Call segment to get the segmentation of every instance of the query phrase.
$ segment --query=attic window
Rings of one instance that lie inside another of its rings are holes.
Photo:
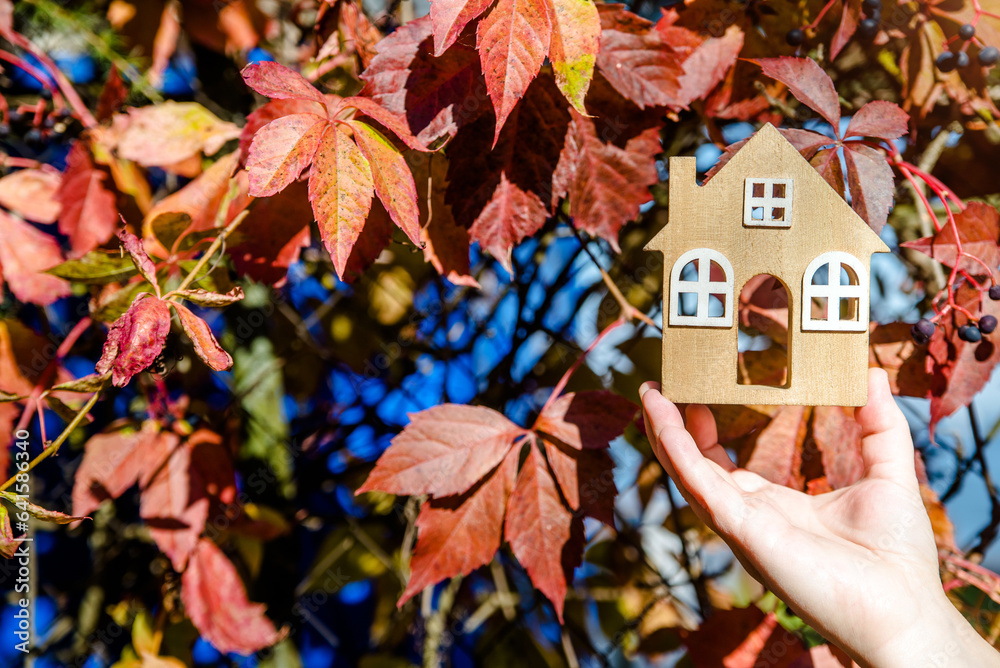
[[[670,295],[668,325],[673,326],[732,327],[733,322],[733,296],[734,277],[732,265],[721,253],[707,248],[697,248],[682,254],[673,265],[670,280]]]
[[[864,331],[868,330],[869,281],[866,269],[862,263],[846,252],[832,251],[820,255],[809,264],[803,278],[802,329],[806,331]]]
[[[755,179],[747,178],[745,184],[744,209],[744,226],[751,227],[771,227],[788,228],[791,224],[792,189],[792,179]]]

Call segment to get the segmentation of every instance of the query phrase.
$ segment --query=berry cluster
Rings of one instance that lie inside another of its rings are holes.
[[[983,335],[993,334],[999,324],[997,318],[991,315],[983,315],[974,324],[970,322],[958,328],[958,335],[961,340],[971,343],[977,343],[982,340]],[[936,330],[933,320],[921,319],[911,329],[911,336],[919,346],[928,343]],[[993,285],[989,290],[989,296],[991,300],[1000,301],[1000,285]]]
[[[858,34],[865,39],[871,39],[875,37],[879,30],[879,25],[881,21],[881,0],[864,0],[863,6],[866,16],[858,25]]]
[[[946,47],[954,41],[962,43],[959,50],[946,50],[939,54],[935,61],[935,65],[939,71],[946,73],[969,66],[971,60],[967,52],[968,45],[976,40],[976,30],[974,24],[965,24],[960,27],[956,38],[954,37],[947,42]],[[993,46],[984,46],[980,44],[980,48],[976,57],[979,65],[985,67],[989,67],[1000,61],[1000,50]]]
[[[49,96],[43,95],[35,105],[21,105],[16,108],[9,108],[5,114],[0,115],[0,140],[4,140],[11,136],[20,137],[26,145],[36,150],[41,148],[49,141],[60,138],[66,131],[72,119],[71,112],[66,108],[51,110],[46,114]]]

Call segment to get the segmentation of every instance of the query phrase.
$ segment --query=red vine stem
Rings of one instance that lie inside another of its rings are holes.
[[[826,14],[838,0],[830,0],[822,9],[817,15],[813,22],[806,26],[805,25],[805,29],[810,30],[815,29]]]
[[[41,410],[39,400],[49,379],[54,374],[57,367],[82,335],[92,323],[91,317],[86,317],[77,323],[58,347],[54,356],[40,376],[31,394],[26,402],[15,431],[25,429],[37,410]]]
[[[610,333],[630,320],[624,313],[619,318],[610,324],[602,331],[597,336],[590,345],[574,362],[559,380],[552,392],[540,411],[540,415],[546,411],[560,394],[561,395],[573,373],[577,370],[591,351]]]
[[[17,46],[29,52],[43,65],[57,85],[75,115],[85,127],[90,128],[98,125],[97,121],[75,90],[72,85],[55,63],[45,52],[28,39],[11,28],[0,25],[0,36]]]

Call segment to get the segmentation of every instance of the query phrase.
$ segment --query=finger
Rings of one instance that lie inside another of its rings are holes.
[[[873,475],[915,483],[914,449],[907,421],[892,397],[887,373],[879,368],[870,368],[868,379],[868,404],[855,410],[855,417],[862,430],[861,452],[866,476]]]
[[[718,432],[714,416],[707,406],[693,404],[688,406],[686,411],[687,429],[704,455],[729,473],[737,468],[725,450],[718,442]]]
[[[693,508],[706,513],[710,524],[724,534],[732,535],[744,514],[744,501],[727,471],[703,455],[691,435],[684,427],[680,413],[674,404],[667,400],[658,392],[645,388],[641,398],[645,412],[658,447],[654,446],[657,456]]]

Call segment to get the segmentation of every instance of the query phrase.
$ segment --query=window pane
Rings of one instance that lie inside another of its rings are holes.
[[[697,293],[680,293],[679,305],[679,314],[693,316],[697,314],[697,305],[698,297]]]
[[[773,197],[778,198],[785,198],[785,184],[781,183],[777,183],[772,185],[772,193]]]
[[[828,298],[824,297],[814,297],[811,301],[811,309],[812,319],[824,321],[828,320]]]
[[[695,261],[689,262],[685,265],[680,274],[680,280],[687,281],[698,281],[698,260],[693,260]]]
[[[858,321],[858,298],[846,298],[840,300],[840,321]]]
[[[824,264],[817,268],[813,275],[811,282],[812,285],[829,285],[829,264]]]
[[[725,306],[726,294],[710,294],[709,298],[708,317],[723,317],[725,313]]]

